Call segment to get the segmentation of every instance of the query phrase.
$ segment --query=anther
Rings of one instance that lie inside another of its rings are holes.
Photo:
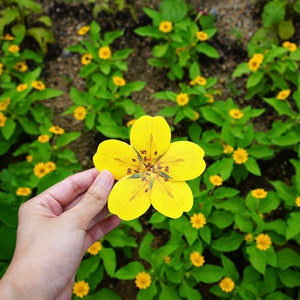
[[[130,169],[129,167],[127,170],[127,175],[130,175],[132,171],[131,167]]]

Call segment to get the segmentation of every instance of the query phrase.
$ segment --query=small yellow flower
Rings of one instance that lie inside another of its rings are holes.
[[[247,242],[251,242],[253,239],[253,234],[251,233],[247,233],[244,238],[245,241]]]
[[[82,298],[87,295],[88,295],[89,291],[90,288],[88,283],[83,280],[76,282],[73,287],[73,295],[74,293],[77,297]]]
[[[167,33],[171,32],[173,28],[173,24],[169,21],[162,21],[159,25],[159,30],[164,33]]]
[[[260,53],[256,54],[255,53],[253,57],[251,57],[261,64],[262,63],[264,59],[264,55]]]
[[[195,117],[191,119],[194,121],[198,120],[200,116],[198,112],[194,110],[193,112],[195,116],[193,116]]]
[[[96,255],[101,251],[102,247],[101,243],[98,241],[94,243],[87,249],[87,253],[91,254],[92,255]]]
[[[194,83],[195,81],[195,84],[201,85],[203,86],[207,84],[207,81],[204,77],[200,76],[196,76],[193,81]]]
[[[276,99],[280,100],[284,100],[288,98],[291,92],[291,90],[289,89],[285,90],[283,90],[278,93],[276,97]]]
[[[257,246],[258,249],[261,250],[265,251],[270,248],[270,247],[272,243],[271,239],[270,239],[269,235],[261,233],[262,234],[260,234],[255,238]]]
[[[84,35],[90,30],[90,26],[85,26],[81,27],[78,31],[79,36],[80,35]]]
[[[241,164],[245,163],[248,159],[248,153],[245,149],[241,148],[237,148],[233,153],[233,158],[236,164]]]
[[[11,99],[9,98],[6,99],[0,102],[0,111],[2,111],[6,110],[6,109],[9,105],[11,101]]]
[[[81,62],[83,65],[87,65],[91,63],[93,58],[92,54],[86,53],[88,54],[83,54],[81,57]]]
[[[119,76],[114,76],[112,79],[114,84],[117,86],[124,86],[126,83],[125,79]]]
[[[27,90],[28,86],[27,84],[19,84],[16,88],[17,91],[20,92]]]
[[[0,127],[4,127],[6,122],[7,118],[1,111],[0,113]]]
[[[213,175],[209,177],[209,181],[215,186],[221,186],[223,184],[223,180],[222,180],[221,176],[217,175]]]
[[[169,256],[165,256],[164,258],[164,262],[167,264],[169,264],[171,260],[171,257]]]
[[[136,277],[135,280],[136,287],[138,287],[140,289],[144,289],[148,288],[151,284],[151,277],[148,273],[144,272],[139,272]]]
[[[234,281],[230,278],[229,277],[225,277],[220,281],[219,285],[222,290],[227,293],[231,292],[234,289],[235,285]]]
[[[53,126],[48,130],[51,132],[58,135],[61,135],[65,133],[65,130],[59,126]]]
[[[8,34],[5,34],[2,38],[3,40],[10,41],[14,40],[14,37],[11,35],[7,33]]]
[[[26,72],[28,70],[28,66],[27,65],[24,61],[19,61],[21,62],[15,63],[17,64],[13,67],[20,72]]]
[[[298,196],[295,201],[296,204],[299,208],[300,206],[300,196]]]
[[[184,93],[179,93],[176,98],[176,101],[179,106],[183,106],[187,104],[188,104],[189,100],[189,98],[188,94]]]
[[[253,71],[257,71],[257,70],[260,66],[264,59],[264,55],[259,53],[260,54],[256,54],[249,60],[248,65],[250,70]]]
[[[225,144],[223,146],[223,153],[225,154],[229,154],[233,152],[234,150],[234,148],[232,146]]]
[[[31,81],[31,86],[36,89],[39,90],[45,90],[45,88],[46,88],[44,83],[41,81],[33,81],[32,83]]]
[[[135,123],[136,119],[131,119],[133,120],[129,120],[126,124],[127,127],[129,127],[133,125]]]
[[[3,71],[3,65],[4,64],[0,63],[0,75],[2,75]]]
[[[198,229],[203,228],[206,223],[206,219],[204,215],[205,214],[200,213],[196,214],[195,212],[190,218],[190,222],[192,225],[192,227]]]
[[[244,115],[242,111],[238,109],[230,109],[229,112],[229,114],[232,118],[237,119],[241,119]]]
[[[49,141],[50,137],[47,135],[42,135],[38,136],[38,141],[41,143],[45,143]]]
[[[294,43],[287,41],[285,41],[285,43],[284,41],[282,45],[285,49],[286,48],[291,52],[295,51],[297,49],[297,45]]]
[[[263,189],[257,188],[259,189],[252,190],[251,193],[252,196],[258,199],[262,199],[267,197],[267,192]]]
[[[110,58],[111,56],[111,51],[109,47],[107,46],[103,47],[101,47],[98,52],[99,58],[103,59],[105,60]]]
[[[45,163],[41,162],[39,163],[37,163],[34,167],[33,171],[34,175],[38,177],[39,178],[41,178],[45,176],[48,172],[48,171],[46,167]]]
[[[201,41],[206,41],[208,38],[207,32],[206,34],[204,31],[198,31],[196,34],[197,39]]]
[[[20,47],[17,45],[11,45],[8,47],[8,51],[12,53],[16,53],[20,51]]]
[[[27,196],[31,194],[31,189],[28,187],[19,187],[16,191],[16,195],[21,196]]]
[[[31,155],[27,155],[26,158],[27,163],[28,162],[32,162],[33,158],[33,156]]]
[[[207,103],[214,103],[214,96],[211,94],[206,93],[205,96],[206,97],[208,98]]]
[[[197,251],[193,251],[190,255],[190,259],[193,265],[197,267],[200,267],[204,265],[205,261],[204,256],[203,256]]]
[[[47,173],[49,173],[55,170],[56,168],[56,164],[54,162],[50,161],[46,163],[45,162],[45,166]]]
[[[187,50],[187,47],[185,46],[181,47],[175,49],[175,54],[177,54],[177,55],[181,52]]]
[[[86,108],[83,106],[80,106],[76,107],[76,108],[73,113],[74,118],[81,121],[85,119],[87,112],[86,113]]]

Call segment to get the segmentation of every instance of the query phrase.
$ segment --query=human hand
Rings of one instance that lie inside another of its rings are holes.
[[[75,275],[84,254],[88,247],[114,228],[120,223],[120,219],[114,215],[105,218],[109,214],[106,204],[108,196],[114,182],[113,176],[107,170],[100,173],[95,169],[90,169],[67,178],[35,197],[21,205],[19,212],[19,223],[17,231],[17,241],[14,256],[8,269],[0,282],[0,299],[71,299]]]

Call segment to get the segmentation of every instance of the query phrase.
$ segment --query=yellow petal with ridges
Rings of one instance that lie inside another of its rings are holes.
[[[145,162],[153,162],[167,150],[170,144],[171,138],[171,133],[169,125],[163,117],[159,117],[141,116],[133,125],[130,134],[130,142],[132,146],[140,155]]]
[[[110,212],[119,216],[123,220],[132,220],[139,217],[147,211],[151,204],[149,195],[150,191],[148,182],[142,179],[142,177],[138,178],[131,178],[131,176],[127,176],[116,183],[111,192],[108,199],[108,208]],[[139,175],[133,175],[134,177]]]
[[[202,148],[196,144],[191,142],[185,141],[178,141],[171,144],[167,151],[159,160],[157,165],[163,168],[160,170],[170,177],[171,180],[176,180],[180,181],[191,180],[197,177],[203,173],[205,169],[206,164],[203,158],[204,152]]]
[[[124,142],[111,139],[113,140],[106,140],[99,144],[96,154],[93,157],[93,161],[96,168],[100,173],[103,170],[108,170],[113,174],[114,178],[118,180],[128,175],[144,171],[144,166],[140,162],[137,154],[135,150],[131,146]]]
[[[181,216],[184,211],[188,211],[192,208],[193,202],[193,197],[192,192],[190,188],[186,182],[174,181],[165,180],[164,178],[160,177],[157,179],[155,179],[152,186],[150,195],[151,203],[156,210],[162,214],[168,217],[173,218],[177,218]]]

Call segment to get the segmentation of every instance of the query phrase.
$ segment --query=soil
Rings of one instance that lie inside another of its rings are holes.
[[[98,133],[85,131],[82,122],[75,120],[72,115],[62,115],[72,104],[68,92],[71,86],[84,90],[85,86],[84,80],[77,75],[81,67],[79,55],[68,52],[66,48],[79,42],[82,37],[78,36],[77,32],[80,27],[87,25],[94,19],[92,12],[93,4],[74,1],[68,4],[62,0],[39,0],[43,7],[44,14],[51,17],[56,40],[55,44],[50,46],[46,57],[43,78],[48,87],[64,91],[63,96],[43,102],[54,111],[54,124],[59,125],[69,131],[81,131],[82,135],[78,140],[70,145],[84,169],[93,167],[91,158],[103,137]],[[210,41],[220,54],[220,58],[216,60],[207,59],[201,63],[201,69],[205,77],[218,77],[218,82],[215,88],[219,90],[220,94],[216,100],[225,100],[231,96],[241,107],[251,104],[243,99],[244,92],[234,93],[238,89],[243,91],[245,83],[242,79],[234,80],[230,76],[238,64],[247,60],[247,45],[251,37],[260,26],[261,5],[250,0],[199,0],[189,1],[196,9],[200,9],[215,15],[215,24],[219,33]],[[164,90],[177,90],[177,83],[168,80],[164,70],[153,68],[147,64],[147,59],[152,57],[152,50],[153,44],[151,39],[138,36],[133,33],[134,29],[151,23],[150,19],[143,14],[142,6],[158,9],[160,1],[140,1],[131,1],[137,18],[133,19],[128,9],[112,14],[101,12],[96,19],[103,31],[117,30],[122,29],[125,33],[123,37],[119,38],[115,49],[132,48],[134,51],[129,59],[128,71],[125,75],[126,81],[135,81],[139,80],[148,82],[145,89],[133,95],[133,100],[142,105],[148,115],[155,115],[164,105],[163,101],[154,99],[152,93]],[[132,300],[136,298],[137,290],[133,281],[119,281],[108,278],[101,282],[102,287],[110,288],[120,295],[123,300]],[[274,116],[273,110],[269,110],[254,125],[259,128],[267,130],[271,126]],[[261,166],[270,180],[274,173],[274,165],[262,164]],[[146,233],[151,228],[148,223],[151,210],[140,219]],[[155,243],[159,246],[169,238],[162,232],[156,234]],[[207,287],[199,286],[200,291],[207,300],[216,298],[208,294]],[[250,105],[261,107],[261,103],[255,102]],[[258,179],[254,176],[248,179],[253,182]]]

